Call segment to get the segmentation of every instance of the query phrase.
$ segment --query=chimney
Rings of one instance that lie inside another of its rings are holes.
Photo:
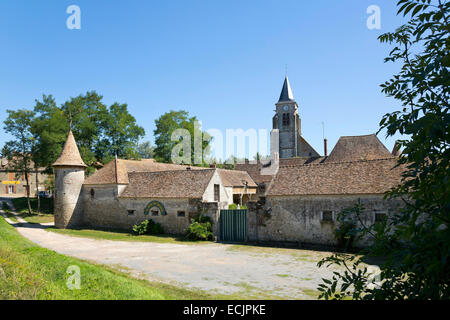
[[[397,142],[396,140],[392,151],[392,155],[398,157],[402,154],[401,147],[401,145],[399,141],[397,139]]]
[[[324,156],[327,157],[328,155],[328,150],[327,145],[328,141],[325,137],[324,142]]]

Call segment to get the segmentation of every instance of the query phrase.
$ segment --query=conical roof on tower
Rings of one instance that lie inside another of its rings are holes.
[[[71,130],[70,129],[68,136],[61,153],[59,157],[53,164],[53,166],[61,166],[82,167],[87,167],[83,161],[79,152],[75,139]]]
[[[294,101],[294,99],[290,84],[287,76],[286,75],[283,86],[280,96],[278,103],[279,102],[290,101]]]

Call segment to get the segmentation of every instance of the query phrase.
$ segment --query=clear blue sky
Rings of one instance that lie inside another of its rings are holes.
[[[399,109],[398,103],[380,92],[379,85],[397,71],[396,66],[382,62],[390,48],[379,43],[377,37],[382,33],[394,30],[403,20],[396,16],[395,0],[321,0],[313,1],[291,0],[182,0],[174,1],[50,0],[46,1],[1,0],[0,7],[0,120],[3,124],[7,109],[33,108],[35,99],[45,94],[53,94],[59,103],[90,90],[97,90],[108,104],[115,102],[128,103],[130,111],[147,133],[146,139],[153,141],[154,120],[169,109],[185,109],[202,120],[204,129],[215,128],[270,129],[274,106],[279,96],[287,66],[294,95],[299,105],[303,135],[319,153],[323,152],[321,121],[325,123],[325,133],[331,149],[340,136],[374,133],[383,114]],[[66,29],[66,8],[73,3],[81,8],[81,30]],[[381,30],[368,30],[366,8],[373,3],[381,8]],[[384,140],[384,133],[379,138],[391,149],[395,139]],[[1,129],[0,146],[9,138]]]

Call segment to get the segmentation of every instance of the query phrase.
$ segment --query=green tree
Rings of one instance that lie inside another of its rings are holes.
[[[178,144],[178,141],[172,141],[172,133],[178,129],[185,129],[189,132],[191,141],[190,140],[191,150],[191,164],[204,164],[209,152],[209,145],[211,141],[210,135],[206,132],[202,132],[198,126],[198,121],[196,117],[189,117],[189,113],[186,111],[175,111],[171,110],[170,112],[164,114],[155,120],[156,128],[154,131],[155,139],[155,144],[156,146],[154,150],[155,159],[160,162],[171,163],[172,161],[171,157],[173,148]],[[203,163],[197,163],[195,156],[195,151],[194,147],[195,143],[194,138],[197,137],[201,139],[202,156],[201,161]]]
[[[36,151],[36,140],[33,134],[32,129],[35,113],[32,111],[20,109],[16,111],[7,110],[8,116],[4,123],[4,131],[12,135],[13,139],[5,143],[2,152],[10,161],[12,168],[10,168],[16,172],[16,178],[23,175],[26,181],[28,213],[31,215],[30,193],[31,193],[29,177],[32,170],[32,165],[33,155]]]
[[[146,159],[150,159],[154,157],[154,147],[152,146],[150,141],[145,141],[143,142],[138,144],[137,151],[141,158]]]
[[[37,115],[34,127],[38,137],[39,162],[51,172],[51,165],[59,155],[66,139],[68,130],[71,127],[78,144],[83,161],[88,165],[88,172],[92,172],[96,168],[113,159],[115,155],[126,159],[139,158],[137,151],[137,141],[146,134],[144,129],[136,124],[136,120],[128,111],[127,105],[115,103],[108,107],[102,103],[103,97],[95,92],[91,91],[70,99],[59,107],[52,96],[44,95],[41,101],[36,100],[35,111]]]
[[[96,153],[98,158],[108,158],[112,159],[116,154],[119,158],[131,159],[141,158],[138,152],[137,153],[138,142],[145,134],[145,130],[136,124],[136,120],[128,111],[127,104],[122,104],[114,103],[105,112],[101,113],[101,128],[103,129],[102,136],[103,137],[100,142],[101,148],[98,148]]]
[[[345,273],[336,273],[332,279],[325,279],[319,288],[322,298],[342,298],[349,295],[356,299],[450,299],[450,227],[450,197],[449,178],[450,140],[449,89],[450,46],[448,18],[450,3],[442,1],[420,0],[399,0],[399,12],[405,16],[410,14],[410,20],[394,32],[384,34],[379,37],[381,42],[396,45],[384,61],[401,62],[402,66],[398,74],[380,86],[385,94],[398,100],[402,106],[401,110],[386,114],[380,122],[380,130],[385,129],[389,137],[397,133],[408,135],[407,139],[401,141],[404,151],[398,163],[406,168],[401,185],[387,193],[387,198],[402,198],[405,203],[404,208],[385,221],[359,229],[359,236],[372,236],[374,243],[362,253],[369,255],[382,255],[386,260],[380,267],[379,281],[375,284],[371,284],[371,275],[364,266],[362,258],[355,255],[334,255],[320,262],[319,265],[337,264],[346,267]]]

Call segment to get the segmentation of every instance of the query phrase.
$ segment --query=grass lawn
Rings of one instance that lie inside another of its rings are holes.
[[[144,242],[169,243],[195,245],[210,244],[214,242],[208,241],[189,241],[185,240],[181,237],[172,236],[164,235],[139,235],[139,236],[123,231],[106,231],[100,230],[82,229],[78,230],[72,229],[65,229],[47,228],[46,231],[58,233],[66,235],[90,238],[104,240],[129,241]]]
[[[45,214],[41,214],[39,215],[23,215],[22,218],[26,221],[30,223],[46,223],[53,222],[54,220],[54,216],[52,215]]]
[[[13,203],[15,207],[17,213],[24,215],[28,214],[27,199],[26,197],[23,197],[19,198],[12,198],[11,200]],[[42,214],[53,215],[53,198],[40,198],[40,213]],[[33,214],[37,214],[37,198],[30,198],[30,202]]]
[[[27,200],[26,196],[21,198],[13,198],[11,199],[15,207],[17,213],[21,215],[24,220],[31,223],[46,223],[54,221],[53,212],[53,198],[41,198],[40,201],[41,202],[40,207],[40,215],[37,214],[37,198],[30,198],[30,200],[32,211],[32,215],[28,214]]]
[[[201,292],[188,290],[164,284],[135,279],[128,275],[110,268],[85,262],[81,260],[65,256],[38,246],[23,237],[0,216],[0,299],[143,299],[215,299],[220,297]],[[71,275],[67,273],[68,266],[79,266],[81,273],[81,288],[77,290],[68,290],[66,283]]]

